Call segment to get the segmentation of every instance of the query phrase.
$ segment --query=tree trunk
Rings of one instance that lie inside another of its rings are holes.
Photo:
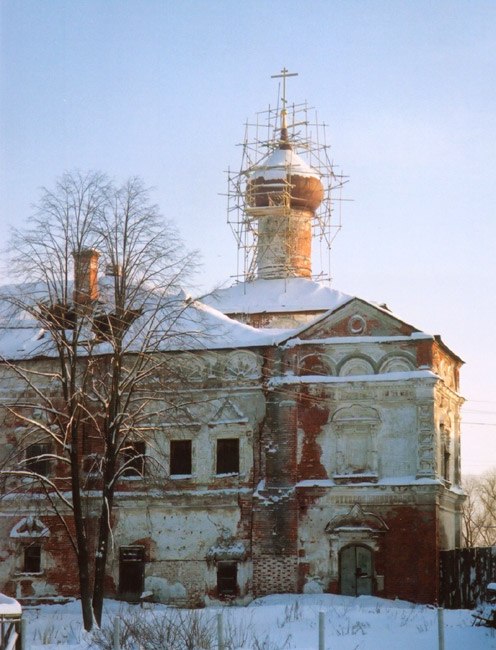
[[[92,630],[95,621],[92,608],[90,583],[89,574],[89,560],[87,552],[78,554],[78,565],[79,575],[80,591],[82,612],[84,629],[88,632]]]
[[[84,627],[87,632],[92,630],[94,623],[91,602],[90,573],[90,563],[87,537],[85,527],[85,522],[82,508],[80,478],[79,474],[80,468],[80,463],[78,446],[79,440],[77,419],[75,419],[71,426],[71,450],[70,454],[71,468],[71,485],[72,493],[74,522],[76,537],[78,570],[83,621]]]
[[[101,512],[99,520],[99,535],[95,563],[93,595],[93,600],[92,604],[94,617],[97,624],[101,625],[105,585],[106,567],[108,552],[108,544],[110,529],[110,521],[113,505],[114,488],[109,486],[114,479],[116,463],[115,452],[112,444],[108,460],[104,469],[104,484],[102,490],[102,497]]]
[[[105,499],[102,502],[102,507],[99,525],[100,530],[99,535],[97,552],[95,562],[94,582],[93,593],[92,608],[95,620],[98,625],[101,625],[105,585],[106,565],[108,553],[109,524],[108,526],[109,513]]]

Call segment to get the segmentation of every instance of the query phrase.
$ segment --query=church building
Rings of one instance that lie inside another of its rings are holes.
[[[188,403],[172,421],[164,421],[145,451],[147,460],[119,482],[113,526],[113,549],[108,563],[107,596],[136,599],[145,591],[156,601],[187,606],[200,606],[221,601],[245,603],[259,596],[277,593],[337,593],[352,596],[368,594],[432,604],[439,599],[439,551],[461,546],[460,417],[459,371],[463,361],[436,335],[431,335],[402,320],[387,307],[342,292],[312,278],[312,229],[329,189],[318,169],[299,151],[297,134],[294,138],[284,91],[274,140],[265,152],[243,169],[241,208],[245,225],[255,233],[252,266],[242,281],[190,305],[208,318],[209,336],[167,353],[188,379],[186,387],[173,386],[189,393]],[[0,502],[0,591],[30,601],[78,594],[77,573],[65,559],[72,552],[60,521],[40,498],[12,489]],[[12,363],[17,358],[10,341],[15,333],[18,351],[28,352],[37,323],[23,324],[16,335],[16,323],[8,322],[0,329],[0,353]],[[2,447],[15,445],[20,434],[18,422],[4,419]],[[103,295],[104,268],[85,278],[95,302]],[[2,399],[23,390],[5,370],[2,375]],[[38,472],[58,472],[46,461]],[[152,473],[149,457],[160,461]],[[45,363],[38,355],[30,363]]]

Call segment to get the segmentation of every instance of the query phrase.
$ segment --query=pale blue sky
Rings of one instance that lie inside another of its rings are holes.
[[[225,168],[238,168],[244,120],[277,99],[277,83],[269,77],[285,66],[300,76],[287,82],[290,101],[308,100],[327,124],[334,162],[351,178],[345,194],[354,201],[343,206],[343,229],[336,240],[333,253],[334,288],[387,304],[393,311],[422,330],[439,334],[468,363],[462,372],[462,392],[468,397],[463,425],[464,471],[475,472],[496,465],[496,375],[495,371],[496,305],[495,217],[496,3],[492,0],[367,0],[273,1],[66,0],[3,0],[1,5],[0,98],[0,237],[5,241],[9,225],[22,223],[39,195],[39,186],[51,186],[64,169],[100,169],[119,180],[137,174],[155,189],[154,196],[164,215],[176,221],[189,247],[201,249],[205,270],[197,282],[207,288],[228,280],[236,271],[236,248],[225,215]]]

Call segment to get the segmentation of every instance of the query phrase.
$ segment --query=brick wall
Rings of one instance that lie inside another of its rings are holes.
[[[254,557],[253,564],[253,596],[260,597],[268,594],[279,593],[297,593],[297,563],[298,561],[296,557],[285,557],[263,556]]]

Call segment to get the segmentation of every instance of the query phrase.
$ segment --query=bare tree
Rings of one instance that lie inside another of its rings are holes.
[[[174,228],[160,217],[141,182],[135,178],[118,188],[101,174],[64,174],[53,191],[44,190],[37,213],[26,229],[15,232],[12,242],[10,264],[18,282],[3,298],[10,308],[12,319],[26,319],[40,328],[24,359],[14,355],[3,359],[3,370],[11,373],[26,386],[20,397],[4,403],[5,412],[22,423],[25,433],[9,459],[14,461],[29,448],[35,451],[17,466],[7,464],[2,472],[14,490],[22,489],[20,478],[31,476],[66,529],[77,559],[84,626],[88,630],[101,622],[105,574],[116,484],[125,472],[143,466],[145,453],[136,441],[149,440],[158,415],[167,407],[163,398],[157,399],[169,348],[195,335],[199,324],[187,316],[192,310],[178,286],[194,267],[195,255],[185,252]],[[88,512],[97,512],[97,535],[88,530]],[[48,461],[60,469],[52,476],[40,470],[40,463]],[[96,263],[106,269],[106,276],[97,283]],[[88,481],[88,458],[91,462],[92,482]]]
[[[479,476],[469,476],[464,481],[464,488],[467,495],[463,510],[463,535],[465,547],[486,546],[496,546],[496,469],[492,469]]]

